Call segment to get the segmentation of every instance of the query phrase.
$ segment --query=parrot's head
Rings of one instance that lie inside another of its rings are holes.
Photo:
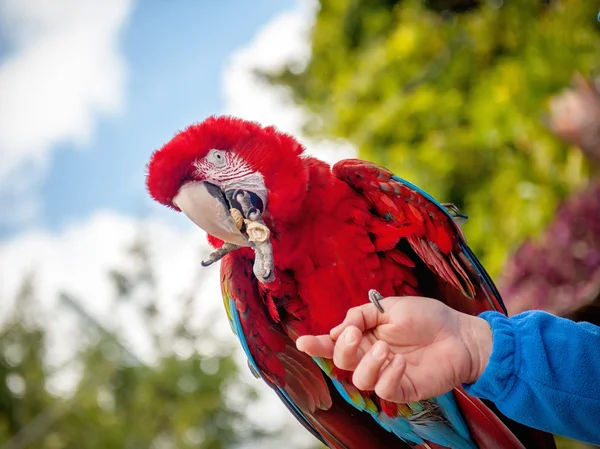
[[[263,127],[256,123],[226,116],[211,117],[180,132],[160,149],[154,152],[149,163],[146,183],[150,194],[157,201],[178,211],[183,211],[194,223],[207,232],[212,243],[218,246],[221,241],[241,246],[249,246],[244,226],[235,220],[237,213],[231,214],[237,209],[246,219],[252,211],[272,223],[288,221],[299,213],[306,192],[308,175],[302,161],[303,146],[292,137],[277,130],[273,127]]]

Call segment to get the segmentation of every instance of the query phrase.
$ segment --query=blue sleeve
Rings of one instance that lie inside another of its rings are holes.
[[[492,329],[493,345],[488,365],[480,378],[472,385],[463,385],[469,394],[492,401],[504,415],[525,425],[590,443],[600,445],[600,328],[589,323],[578,323],[540,311],[530,311],[509,318],[497,312],[484,312],[481,317],[488,321]]]

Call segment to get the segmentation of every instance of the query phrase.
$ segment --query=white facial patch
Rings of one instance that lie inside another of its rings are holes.
[[[234,189],[241,189],[253,192],[261,199],[265,208],[267,201],[267,191],[264,183],[264,179],[261,173],[253,171],[243,159],[231,151],[211,149],[205,157],[194,162],[194,166],[197,174],[200,178],[219,187],[223,192]]]
[[[251,168],[239,157],[230,151],[226,151],[215,149],[211,149],[205,157],[194,162],[194,166],[199,177],[216,185],[220,183],[228,180],[245,176],[252,173]]]

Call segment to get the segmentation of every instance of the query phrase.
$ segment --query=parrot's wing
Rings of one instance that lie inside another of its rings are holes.
[[[461,213],[452,205],[443,205],[417,186],[391,173],[388,169],[373,163],[355,159],[339,161],[332,169],[334,174],[367,199],[375,216],[373,233],[379,238],[375,241],[378,251],[388,251],[394,249],[401,239],[408,243],[409,248],[438,278],[438,289],[436,297],[457,310],[475,315],[487,310],[495,310],[507,313],[500,295],[490,277],[467,245],[459,224],[467,217]],[[453,287],[452,291],[446,288],[446,284]],[[465,301],[468,297],[475,301]]]
[[[295,344],[283,331],[279,324],[270,317],[258,290],[257,281],[252,272],[253,260],[237,252],[223,257],[221,265],[222,291],[226,310],[232,329],[239,339],[246,354],[252,372],[263,379],[277,394],[285,405],[305,428],[321,441],[332,448],[347,449],[370,447],[407,447],[392,434],[378,426],[370,419],[366,419],[355,412],[334,387],[331,380],[325,377],[317,364],[310,356],[297,350]]]
[[[441,300],[456,310],[475,315],[487,310],[495,310],[506,314],[506,309],[493,281],[467,245],[459,225],[467,218],[451,205],[442,205],[426,192],[409,182],[391,173],[388,169],[373,163],[355,159],[348,159],[336,163],[332,170],[334,175],[346,183],[369,203],[373,218],[370,231],[374,236],[375,249],[393,259],[398,257],[398,249],[411,256],[411,260],[423,265],[422,276],[430,281],[420,292]],[[547,433],[531,429],[511,421],[501,415],[493,405],[469,396],[458,388],[453,394],[434,398],[445,416],[460,435],[460,415],[466,416],[471,435],[481,447],[518,447],[555,448],[553,438]]]

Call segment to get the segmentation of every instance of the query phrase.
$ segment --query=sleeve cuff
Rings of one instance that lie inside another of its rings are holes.
[[[493,402],[502,401],[511,393],[516,381],[520,363],[518,341],[512,322],[508,317],[498,312],[488,311],[478,315],[489,323],[492,330],[492,352],[487,366],[480,378],[472,384],[463,384],[464,389],[469,395],[489,400]]]

